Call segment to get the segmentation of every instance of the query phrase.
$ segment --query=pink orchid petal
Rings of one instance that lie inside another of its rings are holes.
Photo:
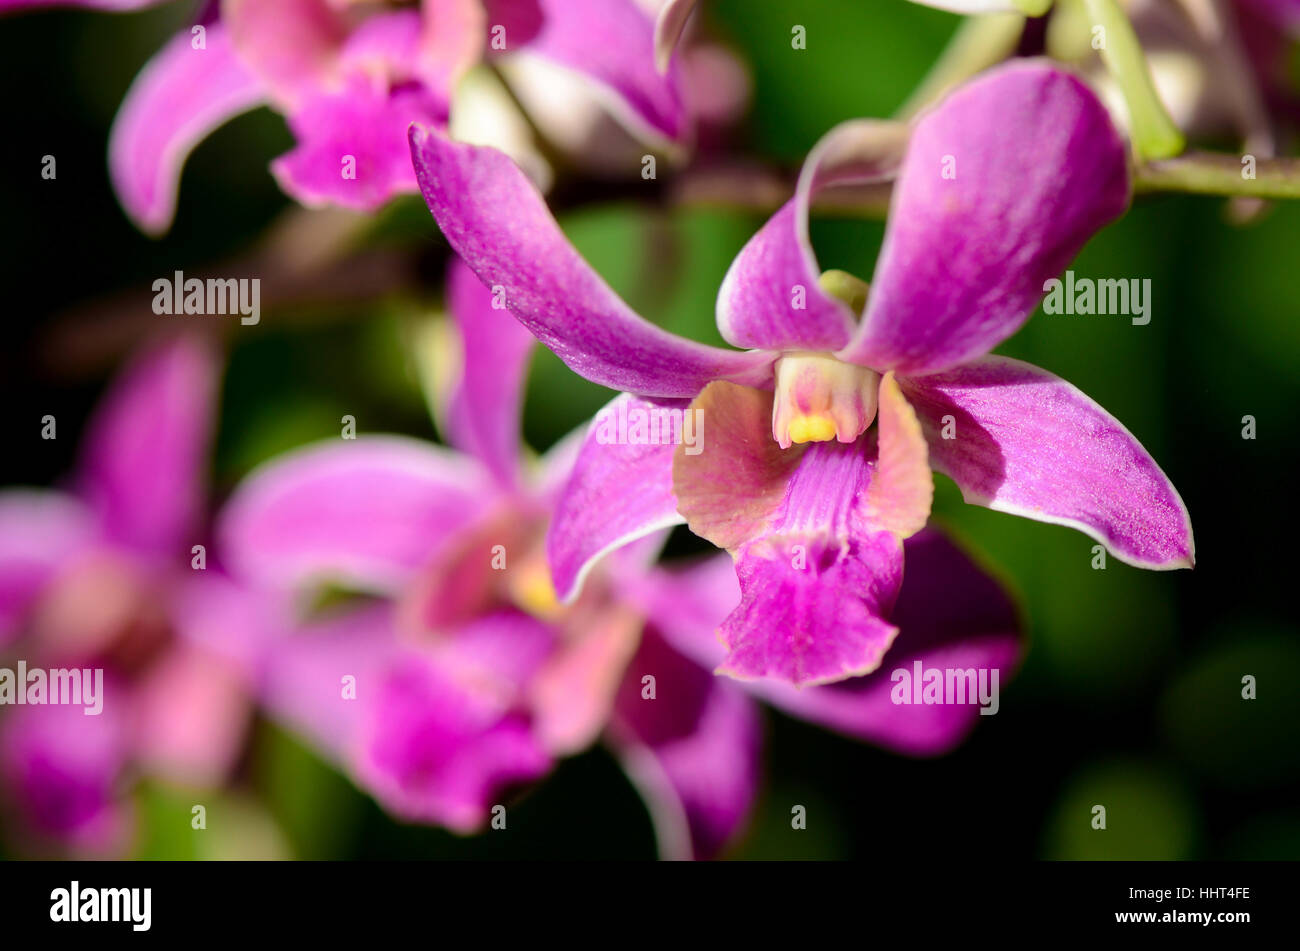
[[[1129,204],[1127,152],[1102,103],[1080,80],[1057,67],[1038,61],[1017,61],[989,72],[960,88],[916,123],[895,188],[887,229],[864,318],[854,338],[838,355],[851,362],[908,375],[940,371],[978,357],[1016,331],[1035,309],[1045,281],[1061,271],[1096,231],[1119,216]]]
[[[478,515],[485,503],[482,471],[470,459],[434,446],[404,437],[376,436],[312,446],[275,459],[250,475],[235,492],[220,517],[218,535],[229,566],[243,580],[264,588],[292,588],[315,581],[335,580],[369,590],[389,592],[401,589],[458,531]]]
[[[1194,546],[1189,515],[1176,489],[1139,442],[1121,424],[1074,386],[1035,366],[994,355],[948,373],[903,381],[903,389],[923,422],[933,467],[954,479],[968,502],[1046,522],[1074,527],[1102,543],[1121,561],[1160,570],[1193,566]],[[953,438],[943,438],[945,418],[951,418]]]
[[[480,0],[421,0],[422,27],[419,52],[419,73],[434,88],[452,90],[463,73],[481,59],[486,45],[488,28],[486,12]]]
[[[761,721],[756,707],[738,687],[707,672],[654,636],[648,634],[629,667],[617,701],[617,715],[610,732],[628,774],[645,798],[655,827],[662,859],[709,859],[718,856],[744,825],[754,803],[758,786]],[[647,677],[653,678],[653,698],[647,693]]]
[[[128,90],[112,126],[109,139],[109,169],[114,188],[126,212],[142,230],[156,235],[170,228],[175,212],[181,169],[190,152],[206,136],[229,119],[265,102],[264,84],[237,57],[229,35],[222,22],[207,24],[204,48],[195,49],[188,28],[177,35],[149,61]]]
[[[218,786],[233,767],[251,717],[246,684],[239,670],[225,659],[183,642],[153,665],[134,686],[132,747],[136,759],[146,771],[172,782],[194,787]]]
[[[105,849],[121,838],[124,817],[121,810],[120,785],[129,753],[122,687],[105,681],[104,707],[99,715],[86,715],[83,705],[65,704],[15,707],[0,722],[0,777],[8,796],[24,816],[26,831],[36,837],[61,841],[76,848]]]
[[[327,0],[221,0],[221,18],[241,59],[260,78],[281,107],[293,108],[304,94],[325,87],[336,78],[339,57],[349,29],[341,12]]]
[[[654,63],[654,19],[634,0],[535,0],[538,17],[522,37],[512,42],[510,24],[506,22],[507,51],[522,50],[574,71],[604,93],[605,105],[614,117],[636,134],[679,141],[689,137],[689,118],[683,101],[679,71],[672,67],[660,74]],[[502,7],[521,7],[518,3],[503,4],[499,1],[489,4],[489,17],[493,24],[503,22],[496,17]]]
[[[799,688],[771,680],[749,681],[739,685],[751,694],[791,714],[851,736],[912,756],[939,755],[958,746],[981,719],[978,704],[940,704],[934,705],[894,704],[892,671],[911,667],[919,659],[925,668],[998,670],[1000,690],[1010,682],[1023,652],[1023,633],[1015,608],[1002,587],[941,534],[928,529],[905,542],[906,574],[891,618],[900,628],[885,665],[870,675],[820,687]],[[656,572],[639,595],[651,612],[649,623],[676,648],[707,669],[721,663],[726,651],[711,632],[735,605],[740,593],[729,558],[714,557],[685,569]]]
[[[885,530],[863,537],[854,537],[842,542],[816,534],[776,535],[746,544],[737,554],[736,570],[741,589],[741,602],[717,631],[729,653],[716,672],[744,680],[768,677],[802,686],[829,683],[876,670],[899,629],[886,620],[902,578],[902,545],[899,537]]]
[[[822,188],[839,183],[861,183],[881,180],[893,174],[901,158],[905,135],[896,124],[856,119],[837,126],[816,145],[806,160],[795,194],[741,250],[726,274],[717,299],[717,323],[724,340],[739,347],[779,350],[835,350],[850,342],[858,316],[842,301],[822,290],[819,280],[821,272],[809,236],[809,215],[812,198]]]
[[[666,0],[661,7],[656,19],[654,39],[656,67],[662,72],[666,72],[671,61],[672,55],[684,31],[686,24],[698,3],[698,0]]]
[[[877,449],[876,469],[863,501],[865,518],[873,525],[893,532],[904,539],[922,530],[929,518],[934,490],[925,438],[915,412],[902,393],[891,371],[882,378],[879,388],[876,435]]]
[[[772,393],[718,381],[707,388],[691,405],[691,410],[700,412],[706,421],[707,435],[700,454],[686,454],[684,445],[674,453],[672,491],[691,531],[722,548],[733,550],[768,531],[783,504],[789,481],[805,453],[802,447],[783,451],[771,435]]]
[[[631,611],[619,609],[597,610],[579,610],[576,618],[568,619],[563,641],[528,685],[528,703],[534,718],[534,732],[551,755],[562,756],[579,752],[594,741],[608,721],[623,674],[638,645],[641,631],[641,618]]]
[[[206,472],[215,412],[219,369],[216,352],[204,342],[194,337],[180,337],[157,346],[136,357],[111,385],[92,418],[82,444],[77,483],[79,492],[100,519],[106,539],[147,555],[167,559],[188,558],[198,528],[206,492]]]
[[[97,526],[91,513],[73,497],[53,491],[12,489],[0,493],[0,647],[18,636],[29,613],[49,583],[61,569],[97,541]]]
[[[520,479],[521,404],[527,369],[536,340],[508,311],[493,307],[494,296],[459,259],[454,259],[447,271],[447,309],[457,328],[460,347],[456,378],[446,381],[440,399],[440,426],[449,443],[479,458],[504,486],[515,486]]]
[[[646,396],[692,397],[713,379],[770,382],[771,354],[732,352],[695,343],[666,332],[635,314],[573,249],[532,184],[505,154],[490,148],[453,143],[438,133],[414,127],[411,131],[411,153],[426,202],[450,244],[486,286],[502,288],[507,306],[524,325],[576,372],[595,383]]]
[[[829,682],[869,672],[878,666],[897,629],[885,620],[902,576],[902,541],[888,526],[872,522],[872,511],[888,513],[895,528],[917,515],[891,506],[894,501],[928,505],[928,497],[887,486],[872,506],[870,487],[875,477],[874,440],[817,443],[782,451],[770,434],[772,395],[724,383],[714,383],[691,405],[704,410],[712,433],[700,455],[691,458],[679,449],[674,459],[674,495],[690,529],[734,554],[743,597],[717,632],[730,652],[717,672],[744,679],[770,676],[803,685]],[[912,487],[916,473],[907,476],[890,478]]]
[[[366,212],[376,211],[396,195],[415,193],[418,187],[411,166],[405,131],[413,122],[443,124],[447,117],[447,102],[419,86],[406,86],[391,90],[365,76],[348,80],[342,89],[305,97],[300,107],[291,114],[288,121],[298,143],[294,149],[272,162],[272,171],[283,190],[304,205],[315,208],[330,203]]]
[[[655,411],[683,411],[682,400],[673,406],[648,402],[625,394],[610,402],[594,419],[565,486],[557,499],[547,538],[548,561],[558,596],[566,602],[576,596],[587,574],[603,555],[663,528],[682,523],[673,493],[673,456],[677,446],[672,443],[636,445],[606,440],[609,435],[616,433],[622,419],[632,420],[635,413],[645,413],[647,421]]]
[[[499,698],[458,681],[431,653],[400,645],[395,639],[392,613],[383,607],[356,612],[282,640],[268,666],[262,695],[271,714],[309,738],[324,754],[344,765],[360,786],[400,819],[441,824],[462,833],[480,827],[509,785],[538,778],[549,769],[550,760],[530,734],[526,719],[504,707]]]

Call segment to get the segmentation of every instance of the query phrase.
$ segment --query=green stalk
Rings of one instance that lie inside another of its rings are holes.
[[[1104,28],[1104,44],[1100,52],[1102,59],[1117,83],[1128,106],[1134,149],[1139,157],[1145,159],[1165,159],[1179,154],[1185,146],[1185,140],[1158,97],[1140,44],[1130,22],[1117,0],[1082,0],[1092,24]]]
[[[1134,184],[1136,192],[1179,192],[1208,195],[1241,196],[1269,199],[1300,199],[1300,158],[1260,158],[1255,161],[1255,178],[1243,178],[1242,157],[1206,152],[1191,152],[1176,158],[1140,163],[1134,172]]]

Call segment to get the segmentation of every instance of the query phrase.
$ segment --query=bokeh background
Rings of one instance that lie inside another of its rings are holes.
[[[943,759],[914,762],[769,712],[765,785],[748,833],[730,855],[750,859],[932,857],[971,863],[996,858],[1300,858],[1300,643],[1297,636],[1297,464],[1300,460],[1300,203],[1278,205],[1250,227],[1231,226],[1217,198],[1142,197],[1125,218],[1096,237],[1072,267],[1080,276],[1150,278],[1154,302],[1149,326],[1114,317],[1036,317],[999,351],[1034,362],[1073,382],[1127,424],[1176,483],[1192,514],[1199,560],[1194,572],[1146,573],[1113,560],[1093,570],[1091,540],[1075,532],[963,505],[954,485],[939,476],[934,516],[1016,592],[1031,636],[1025,666],[966,745]],[[148,309],[150,283],[159,276],[263,258],[266,234],[291,210],[265,166],[292,144],[282,119],[262,109],[235,120],[199,147],[185,170],[176,225],[162,241],[141,237],[122,215],[108,185],[104,150],[111,118],[136,71],[192,12],[184,3],[125,17],[63,12],[0,19],[0,70],[4,76],[4,341],[0,399],[6,431],[2,484],[51,484],[71,467],[77,430],[115,365],[159,320]],[[446,246],[419,199],[399,200],[359,235],[344,222],[347,262],[264,290],[260,326],[227,328],[228,362],[213,475],[218,500],[254,465],[285,449],[337,433],[340,415],[354,414],[361,429],[433,436],[406,349],[412,318],[437,306]],[[512,809],[510,831],[463,839],[436,829],[399,825],[292,737],[260,719],[232,789],[211,796],[243,830],[219,843],[189,835],[190,791],[143,785],[141,857],[268,855],[307,857],[653,857],[650,819],[612,757],[598,749],[570,760]],[[735,144],[774,167],[793,169],[820,135],[843,118],[889,115],[908,97],[957,25],[956,17],[896,0],[710,0],[707,28],[750,65],[754,92]],[[678,332],[718,344],[712,304],[729,261],[762,220],[761,213],[664,204],[662,187],[564,189],[561,224],[590,261],[640,312]],[[609,396],[539,350],[529,384],[525,436],[540,450],[590,416]],[[813,222],[820,263],[870,277],[884,223],[838,217]],[[59,417],[60,438],[42,442],[37,421],[48,412]],[[1090,829],[1092,804],[1107,805],[1108,830]],[[669,553],[699,551],[697,540],[679,531]],[[807,806],[807,830],[790,830],[790,807]],[[808,50],[791,50],[790,28],[807,26]],[[42,155],[57,156],[57,180],[39,178]],[[1240,698],[1244,674],[1258,678],[1258,700]],[[1242,439],[1244,415],[1256,417],[1257,439]]]

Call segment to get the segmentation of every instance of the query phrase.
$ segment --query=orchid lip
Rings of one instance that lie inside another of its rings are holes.
[[[772,425],[773,437],[784,450],[798,444],[836,440],[843,443],[852,443],[869,427],[876,415],[880,374],[871,369],[844,362],[827,353],[795,352],[781,356],[776,365]]]

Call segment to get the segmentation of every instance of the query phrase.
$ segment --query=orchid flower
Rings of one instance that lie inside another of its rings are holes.
[[[587,380],[624,392],[606,412],[632,421],[620,439],[607,427],[592,427],[558,507],[547,539],[551,572],[561,599],[575,595],[590,564],[604,552],[679,522],[733,554],[743,597],[717,631],[727,650],[718,672],[806,685],[827,683],[875,671],[898,631],[886,618],[902,578],[904,540],[926,524],[933,494],[932,468],[954,479],[968,502],[1082,530],[1127,563],[1158,570],[1192,566],[1193,544],[1188,515],[1174,487],[1134,436],[1088,397],[1043,369],[987,353],[1026,321],[1046,287],[1095,231],[1124,212],[1130,194],[1125,147],[1100,101],[1075,77],[1041,61],[1019,61],[983,74],[915,122],[897,175],[884,242],[862,318],[864,284],[852,304],[822,289],[808,234],[808,206],[814,188],[852,172],[855,143],[877,134],[873,125],[853,122],[831,133],[808,159],[795,196],[743,247],[722,284],[717,309],[721,336],[746,352],[704,346],[669,334],[635,314],[570,247],[541,198],[505,155],[413,127],[412,152],[426,201],[451,246],[527,328]],[[701,450],[692,454],[675,438],[648,438],[674,410],[696,414],[705,424]]]
[[[544,553],[546,528],[573,466],[577,440],[568,438],[534,462],[519,445],[520,398],[533,339],[460,262],[453,262],[448,279],[448,310],[427,382],[435,417],[454,450],[405,437],[372,435],[311,446],[265,463],[238,487],[219,518],[219,540],[226,563],[253,597],[300,606],[255,647],[259,693],[267,710],[340,766],[394,816],[467,833],[483,827],[514,786],[542,778],[555,761],[604,738],[647,800],[664,857],[714,857],[741,826],[757,788],[760,731],[755,696],[839,731],[913,755],[934,755],[956,746],[979,718],[976,706],[896,706],[885,673],[843,685],[799,691],[780,685],[742,686],[710,674],[718,647],[711,634],[737,597],[736,581],[725,556],[674,568],[651,566],[663,536],[656,532],[592,565],[580,596],[566,607],[556,600]],[[956,665],[1012,673],[1020,651],[1017,615],[998,585],[942,538],[929,533],[908,543],[918,562],[900,599],[899,657],[933,666]],[[302,606],[322,584],[371,595],[321,614],[304,613]],[[231,618],[221,624],[233,636],[254,626]],[[618,520],[620,513],[601,507],[590,516]]]
[[[123,371],[88,426],[71,491],[11,489],[0,492],[0,644],[6,654],[35,666],[103,668],[102,711],[88,716],[78,704],[0,707],[0,793],[19,812],[37,847],[53,842],[81,851],[121,851],[130,835],[130,809],[122,790],[132,769],[196,787],[219,783],[236,756],[249,713],[239,669],[184,637],[196,593],[209,584],[213,569],[193,570],[204,498],[203,477],[214,414],[217,367],[214,355],[197,341],[181,338],[144,352]]]
[[[146,65],[127,94],[110,133],[109,162],[113,183],[124,208],[141,229],[155,234],[167,230],[174,215],[181,166],[191,149],[231,117],[264,104],[285,115],[298,145],[272,163],[272,171],[285,192],[308,207],[331,203],[371,212],[397,194],[416,192],[405,135],[411,121],[446,126],[459,78],[484,56],[546,62],[591,83],[610,112],[637,134],[662,143],[682,142],[690,133],[677,70],[662,78],[652,63],[652,18],[633,0],[539,0],[525,5],[507,0],[429,0],[397,7],[340,0],[222,0],[219,12],[177,35]],[[135,0],[67,0],[66,4],[108,10],[147,6]],[[53,4],[30,0],[0,0],[0,12]]]

